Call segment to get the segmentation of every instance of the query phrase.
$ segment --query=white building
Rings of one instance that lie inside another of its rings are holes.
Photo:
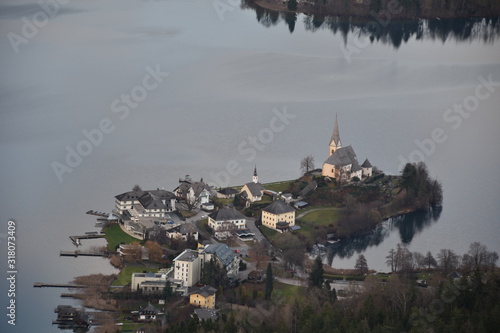
[[[200,255],[198,251],[187,249],[178,256],[173,260],[174,266],[174,280],[182,281],[183,287],[191,287],[195,284],[200,280],[201,272],[201,268],[205,259],[204,255]]]
[[[210,214],[208,218],[208,225],[214,232],[215,237],[219,239],[225,239],[230,236],[232,231],[237,230],[241,230],[246,229],[246,217],[238,211],[233,207],[229,208],[225,207],[218,210]]]
[[[116,212],[123,217],[131,219],[143,217],[152,217],[165,218],[168,213],[175,210],[175,204],[176,200],[175,195],[171,192],[164,190],[156,189],[158,190],[144,191],[131,191],[115,196],[115,204]]]

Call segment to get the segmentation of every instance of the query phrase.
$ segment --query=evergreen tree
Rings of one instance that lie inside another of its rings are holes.
[[[323,284],[324,278],[324,273],[323,264],[319,255],[315,260],[313,266],[313,267],[309,276],[309,281],[311,286],[321,288]]]
[[[171,282],[168,280],[167,280],[164,288],[163,291],[162,295],[165,300],[166,300],[170,299],[173,295],[172,287],[171,286]]]
[[[266,274],[266,280],[265,299],[268,300],[269,300],[273,291],[273,282],[274,278],[273,276],[272,267],[271,263],[268,263]]]
[[[295,11],[297,8],[297,0],[288,0],[287,4],[287,8],[292,11]]]
[[[359,273],[361,275],[363,275],[367,273],[368,272],[368,268],[367,261],[363,254],[360,254],[357,259],[356,261],[355,268]]]

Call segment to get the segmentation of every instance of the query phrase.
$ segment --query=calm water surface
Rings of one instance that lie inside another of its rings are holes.
[[[359,239],[345,246],[331,264],[336,267],[352,268],[358,252],[364,253],[371,268],[387,271],[384,258],[388,250],[404,240],[412,251],[436,251],[446,247],[463,254],[473,240],[482,242],[491,250],[499,251],[499,155],[500,87],[496,86],[488,99],[482,100],[474,112],[453,123],[442,118],[448,109],[474,95],[480,77],[500,81],[500,47],[496,39],[421,38],[409,33],[398,45],[375,41],[352,56],[348,62],[341,47],[354,42],[355,34],[334,33],[328,28],[309,29],[304,15],[299,15],[292,34],[284,20],[262,25],[255,10],[235,8],[220,19],[210,1],[146,1],[132,0],[88,1],[74,0],[65,5],[15,53],[6,35],[10,32],[21,34],[23,16],[30,19],[41,10],[34,1],[2,1],[0,8],[0,79],[0,217],[2,233],[9,218],[17,220],[17,326],[7,326],[4,313],[0,325],[1,332],[57,332],[51,325],[57,304],[76,304],[58,297],[62,290],[33,289],[33,282],[70,282],[76,275],[116,272],[106,261],[94,258],[58,258],[59,251],[75,249],[67,236],[93,230],[94,219],[84,214],[89,209],[109,211],[114,205],[113,196],[139,184],[144,188],[175,188],[177,179],[187,174],[215,183],[231,159],[241,168],[226,180],[233,186],[249,181],[255,163],[262,182],[297,178],[300,158],[312,153],[318,166],[324,161],[336,111],[339,115],[342,143],[353,145],[360,160],[368,159],[387,173],[398,173],[402,157],[407,159],[417,147],[415,140],[429,139],[436,128],[441,128],[448,138],[424,158],[433,176],[443,181],[445,204],[440,216],[407,218],[413,221],[395,221],[385,224],[372,239]],[[82,131],[92,131],[106,118],[114,127],[60,182],[53,169],[52,162],[66,163],[67,146],[75,150],[85,137]],[[113,103],[141,87],[149,69],[170,73],[127,113]],[[252,151],[248,137],[258,136],[276,116],[274,109],[294,116],[282,130],[264,138],[265,143]],[[6,279],[0,279],[1,293],[6,293]],[[6,260],[0,259],[0,269],[6,273]],[[1,241],[1,254],[6,253],[6,242]],[[96,245],[85,241],[84,248]],[[2,295],[2,308],[8,304]]]

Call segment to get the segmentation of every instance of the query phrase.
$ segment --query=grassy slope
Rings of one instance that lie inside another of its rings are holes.
[[[139,242],[141,241],[129,235],[122,230],[118,224],[113,224],[104,230],[106,235],[105,237],[107,241],[108,245],[108,251],[115,251],[119,244],[123,243],[128,244],[134,242]]]

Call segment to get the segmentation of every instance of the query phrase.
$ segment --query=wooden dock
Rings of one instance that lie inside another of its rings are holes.
[[[76,251],[60,251],[60,256],[71,257],[85,256],[92,257],[107,257],[108,255],[108,253],[102,252],[94,252]]]
[[[86,214],[108,218],[110,214],[96,211],[92,210],[90,210],[86,212]]]
[[[77,246],[81,244],[81,241],[79,240],[86,239],[94,239],[103,238],[106,236],[103,234],[87,234],[85,235],[75,236],[71,236],[69,237],[76,246],[77,244]]]
[[[35,282],[34,285],[35,288],[42,288],[46,287],[55,288],[86,288],[88,287],[84,285],[66,284],[57,284],[47,283]]]

